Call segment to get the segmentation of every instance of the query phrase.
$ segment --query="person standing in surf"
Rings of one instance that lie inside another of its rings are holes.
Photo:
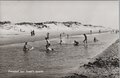
[[[47,43],[48,46],[50,46],[49,35],[49,33],[47,33],[47,37],[45,37],[45,39]]]
[[[101,33],[101,30],[99,30],[99,33]]]
[[[25,44],[23,48],[23,51],[28,51],[27,42],[25,42]]]
[[[49,39],[49,33],[47,33],[47,37],[45,37],[46,43],[47,43],[46,46],[46,50],[49,51],[53,51],[55,49],[51,48],[50,49],[50,44],[51,46]]]
[[[98,40],[95,36],[94,38],[94,42],[97,42]]]
[[[33,36],[35,36],[35,31],[33,29],[32,33],[33,31]]]
[[[87,43],[87,38],[86,34],[83,34],[85,39],[84,40],[84,41],[82,42]]]
[[[60,46],[62,43],[62,35],[60,33]]]
[[[31,32],[31,36],[35,36],[35,31],[33,29]]]
[[[23,48],[23,51],[26,52],[33,49],[35,48],[27,44],[29,42],[25,42],[25,44]]]
[[[92,30],[90,30],[90,34],[92,34]]]

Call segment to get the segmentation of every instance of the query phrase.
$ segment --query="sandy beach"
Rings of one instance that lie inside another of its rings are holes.
[[[33,25],[26,25],[6,24],[0,27],[1,28],[0,35],[0,76],[3,78],[22,78],[20,77],[27,78],[34,78],[32,77],[41,78],[60,78],[65,76],[72,72],[74,72],[78,70],[81,65],[87,64],[87,63],[98,55],[102,53],[106,49],[114,42],[118,39],[118,33],[112,32],[111,33],[111,29],[103,27],[85,26],[77,24],[77,25],[74,24],[70,27],[65,26],[63,23],[59,23],[55,24],[46,24],[44,25],[48,28],[43,28],[39,29],[38,27],[44,26],[43,24],[37,27],[32,24]],[[51,45],[50,47],[54,49],[54,51],[46,52],[46,48],[45,47],[46,43],[45,38],[47,33],[51,34],[50,35],[50,41]],[[23,47],[25,42],[26,42],[33,47],[35,48],[26,53],[23,51]],[[88,38],[88,43],[85,45],[83,42],[84,38],[83,34],[85,33],[86,34]],[[74,46],[73,43],[74,40],[76,40],[79,42],[79,46]],[[60,34],[62,34],[62,41],[63,39],[62,45],[59,44],[60,40]],[[35,31],[35,35],[33,36],[30,34],[33,29]],[[94,37],[96,37],[98,41],[94,43]],[[92,33],[89,31],[92,30]],[[69,37],[66,36],[69,35]]]
[[[8,1],[7,0],[3,1],[1,0],[0,3],[0,78],[119,78],[119,56],[118,58],[119,52],[118,47],[120,46],[119,41],[119,1],[113,1],[109,0],[105,1],[95,1],[97,0],[89,1],[62,1],[58,1],[54,0],[50,1],[44,0],[41,1],[37,0],[27,1],[22,0]]]

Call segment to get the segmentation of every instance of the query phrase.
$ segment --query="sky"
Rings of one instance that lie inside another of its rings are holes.
[[[0,1],[0,21],[10,21],[15,23],[18,22],[36,22],[53,21],[63,22],[66,21],[77,21],[82,23],[83,24],[87,24],[98,25],[113,28],[119,28],[119,2],[117,1]]]

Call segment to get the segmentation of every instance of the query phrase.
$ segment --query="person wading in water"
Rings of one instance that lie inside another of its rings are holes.
[[[95,36],[94,38],[94,42],[97,42],[98,40]]]
[[[35,36],[35,31],[33,31],[35,30],[31,31],[31,36]]]
[[[60,33],[60,46],[62,43],[62,35]]]
[[[50,49],[50,44],[51,46],[49,39],[49,33],[47,33],[47,37],[45,37],[46,43],[47,43],[46,46],[46,50],[49,51],[53,51],[55,49],[51,48]]]
[[[27,44],[29,42],[25,42],[25,44],[23,48],[23,51],[26,52],[33,49],[35,48]]]
[[[87,43],[87,38],[86,34],[83,34],[85,39],[84,40],[84,41],[82,42]]]

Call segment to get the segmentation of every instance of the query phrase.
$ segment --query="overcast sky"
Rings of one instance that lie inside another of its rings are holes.
[[[114,28],[119,28],[119,2],[117,1],[3,1],[1,2],[0,3],[0,20],[3,21],[20,22],[25,22],[23,21],[30,22],[35,22],[52,21],[77,21],[82,23],[85,24],[100,25],[109,27]]]

